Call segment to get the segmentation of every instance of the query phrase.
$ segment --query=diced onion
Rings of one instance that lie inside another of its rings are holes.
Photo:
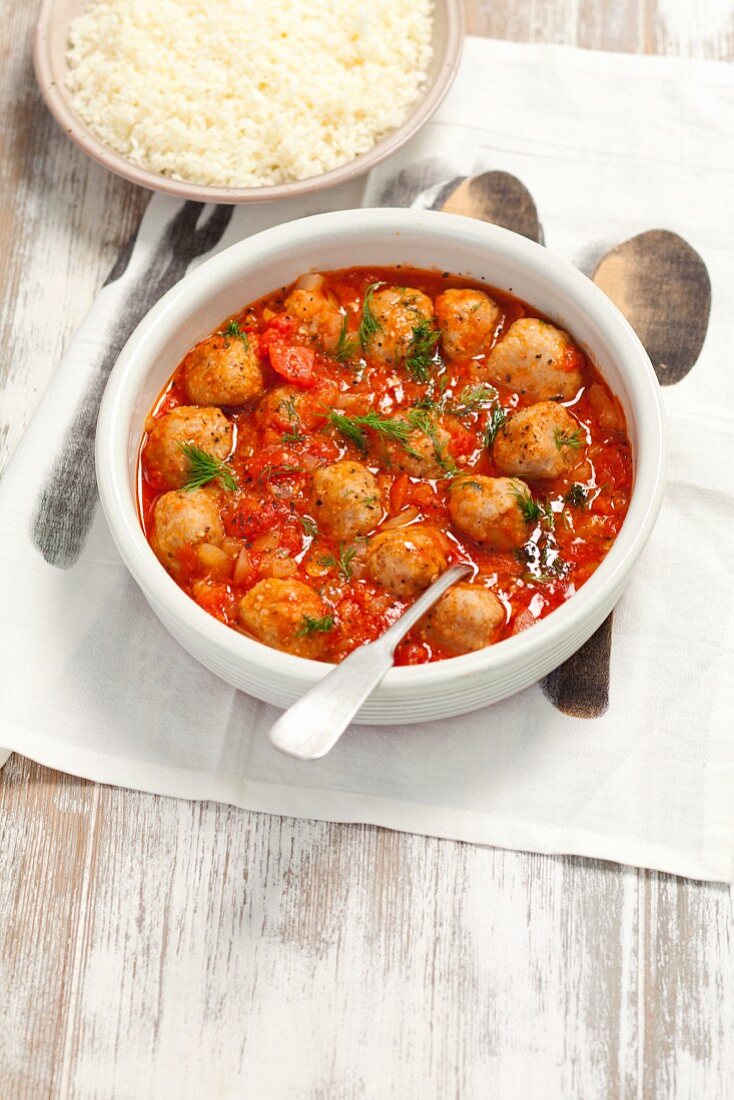
[[[295,282],[295,290],[317,291],[321,290],[325,282],[325,276],[315,273],[309,273],[302,276]]]
[[[270,531],[260,536],[253,541],[252,548],[258,551],[266,551],[276,549],[280,543],[280,537],[278,531]]]
[[[293,576],[297,571],[298,565],[292,558],[280,558],[274,560],[270,567],[270,573],[273,578],[283,578]]]
[[[419,509],[414,506],[410,506],[389,519],[381,525],[381,530],[403,527],[414,521],[419,516]]]
[[[201,564],[205,568],[222,575],[228,574],[231,568],[231,560],[223,550],[216,546],[206,543],[202,543],[197,548],[197,556]]]
[[[358,409],[364,405],[364,395],[348,393],[339,393],[333,401],[334,407],[347,410]]]
[[[242,547],[242,544],[240,540],[235,538],[225,537],[222,541],[221,548],[226,554],[233,558],[237,557]]]
[[[235,584],[240,584],[245,582],[249,577],[252,572],[253,568],[247,548],[243,547],[240,552],[235,565],[232,579]]]

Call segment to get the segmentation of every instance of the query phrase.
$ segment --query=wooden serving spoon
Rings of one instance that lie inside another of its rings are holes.
[[[669,385],[683,380],[698,360],[707,331],[711,302],[711,284],[704,261],[684,239],[668,230],[654,229],[640,234],[607,251],[595,268],[592,278],[627,318],[645,346],[661,385]],[[543,234],[533,198],[519,179],[506,172],[489,172],[456,181],[451,189],[442,189],[436,204],[442,210],[492,222],[543,243]],[[612,614],[576,653],[542,681],[542,689],[547,698],[564,713],[574,717],[593,718],[603,715],[608,708],[612,625]]]
[[[539,243],[543,244],[543,233],[535,203],[529,191],[517,177],[504,171],[490,171],[477,176],[460,179],[449,189],[443,189],[438,197],[438,206],[442,211],[462,215],[491,223],[513,231]]]

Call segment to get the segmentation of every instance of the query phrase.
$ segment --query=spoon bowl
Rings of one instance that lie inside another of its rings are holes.
[[[396,646],[406,634],[452,585],[472,572],[472,567],[465,564],[450,566],[380,638],[357,648],[277,720],[270,730],[269,738],[272,746],[287,755],[303,760],[319,759],[328,752],[345,731],[366,700],[392,666]]]

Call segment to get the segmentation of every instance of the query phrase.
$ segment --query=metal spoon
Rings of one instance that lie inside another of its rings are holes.
[[[359,647],[329,673],[276,721],[269,733],[270,743],[279,751],[302,760],[318,759],[329,751],[347,728],[361,706],[392,666],[397,644],[449,587],[472,571],[471,565],[459,564],[447,569],[379,639]]]

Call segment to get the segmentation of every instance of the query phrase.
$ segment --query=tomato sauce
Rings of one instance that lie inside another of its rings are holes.
[[[181,548],[174,579],[203,609],[239,631],[238,610],[240,599],[264,577],[293,577],[316,589],[329,608],[331,622],[324,636],[323,660],[338,661],[360,644],[378,637],[412,601],[397,597],[369,578],[364,564],[370,535],[343,543],[329,539],[318,528],[311,509],[310,481],[314,470],[346,458],[365,464],[378,478],[379,501],[376,530],[403,514],[440,531],[446,540],[448,562],[468,561],[474,569],[473,582],[491,589],[504,605],[507,620],[496,641],[528,628],[562,604],[593,574],[617,536],[627,512],[633,481],[631,454],[622,408],[596,366],[576,348],[574,364],[582,370],[583,384],[572,400],[563,402],[582,430],[572,465],[558,478],[528,482],[540,513],[526,544],[514,550],[497,550],[473,541],[452,525],[447,502],[452,479],[464,472],[501,477],[486,441],[492,421],[532,403],[525,395],[493,382],[493,399],[472,404],[485,355],[517,319],[528,317],[547,319],[528,304],[496,288],[437,271],[371,267],[328,272],[320,291],[339,312],[352,343],[350,356],[327,354],[318,338],[304,332],[284,308],[292,287],[285,287],[250,304],[222,324],[236,322],[258,354],[266,391],[255,403],[222,410],[235,427],[235,445],[226,463],[238,487],[228,490],[219,482],[224,554],[212,565],[195,545]],[[432,355],[428,380],[420,380],[398,366],[385,366],[354,345],[367,290],[375,283],[413,287],[434,299],[448,288],[478,288],[491,296],[502,311],[493,341],[472,359],[445,361],[439,343]],[[330,414],[334,410],[347,417],[415,408],[431,409],[449,435],[450,466],[442,478],[415,478],[385,463],[376,434],[365,428],[366,449],[336,427]],[[139,504],[142,526],[150,539],[156,502],[168,489],[146,460],[147,433],[140,453]],[[418,627],[397,647],[396,664],[410,666],[454,655],[430,643]],[[188,405],[184,361],[177,368],[150,415],[147,427],[179,405]],[[285,384],[298,390],[298,403],[269,400],[269,393]]]

